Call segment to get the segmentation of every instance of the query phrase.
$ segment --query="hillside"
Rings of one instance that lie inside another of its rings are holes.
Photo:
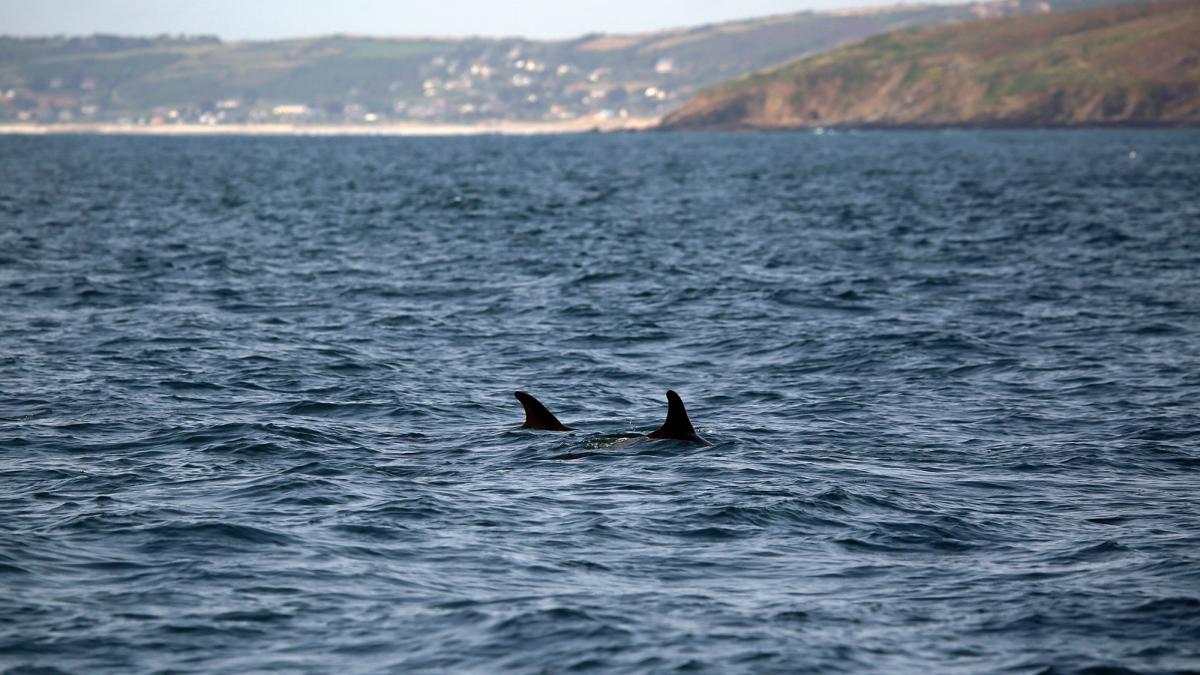
[[[527,120],[565,120],[597,115],[653,117],[668,113],[702,87],[883,32],[911,27],[965,21],[981,17],[1034,14],[1104,4],[1113,0],[998,0],[967,5],[907,5],[848,12],[802,13],[638,35],[588,35],[575,40],[551,42],[506,38],[435,39],[333,36],[266,42],[226,42],[206,37],[129,38],[112,36],[27,38],[0,38],[0,121],[60,122],[119,121],[147,124],[256,122],[369,122],[393,120],[464,122],[500,119]]]
[[[1200,124],[1200,0],[1168,0],[1154,3],[1118,6],[1042,16],[990,19],[956,25],[908,30],[882,35],[704,91],[663,120],[663,129],[756,129],[844,126],[1058,126],[1111,124]]]

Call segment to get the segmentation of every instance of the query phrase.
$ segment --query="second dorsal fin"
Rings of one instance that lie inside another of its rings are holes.
[[[691,442],[703,445],[711,445],[696,433],[691,423],[681,398],[676,392],[669,389],[666,393],[668,404],[668,411],[666,421],[658,430],[648,434],[648,438],[661,439],[671,439]]]
[[[541,403],[533,396],[523,391],[517,391],[513,394],[521,403],[525,412],[525,420],[521,428],[554,431],[572,431],[573,429],[564,425]]]

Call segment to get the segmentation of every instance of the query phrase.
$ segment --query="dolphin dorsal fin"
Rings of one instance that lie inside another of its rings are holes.
[[[681,398],[675,391],[669,390],[666,393],[668,404],[668,411],[666,421],[658,430],[648,434],[648,438],[682,440],[706,445],[710,444],[696,433],[691,423]]]
[[[536,398],[524,391],[517,391],[513,394],[521,403],[525,412],[525,420],[521,428],[554,431],[572,431],[573,429],[564,425]]]

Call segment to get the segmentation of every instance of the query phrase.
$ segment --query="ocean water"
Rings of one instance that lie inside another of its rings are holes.
[[[1162,673],[1200,669],[1200,136],[1196,131],[1073,131],[429,138],[272,138],[0,137],[0,672],[615,672]],[[679,390],[709,448],[662,441],[617,445],[662,423],[667,389]],[[524,431],[514,389],[529,390],[577,432]]]

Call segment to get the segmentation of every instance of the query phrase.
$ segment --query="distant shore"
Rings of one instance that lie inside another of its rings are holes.
[[[644,130],[657,126],[660,118],[581,118],[557,122],[492,121],[470,124],[454,124],[407,122],[371,124],[294,124],[278,123],[213,125],[191,124],[140,125],[112,123],[65,123],[49,124],[27,123],[0,123],[0,135],[42,135],[65,134],[185,136],[202,135],[348,136],[457,136],[480,135],[540,135],[597,132],[612,132]]]

